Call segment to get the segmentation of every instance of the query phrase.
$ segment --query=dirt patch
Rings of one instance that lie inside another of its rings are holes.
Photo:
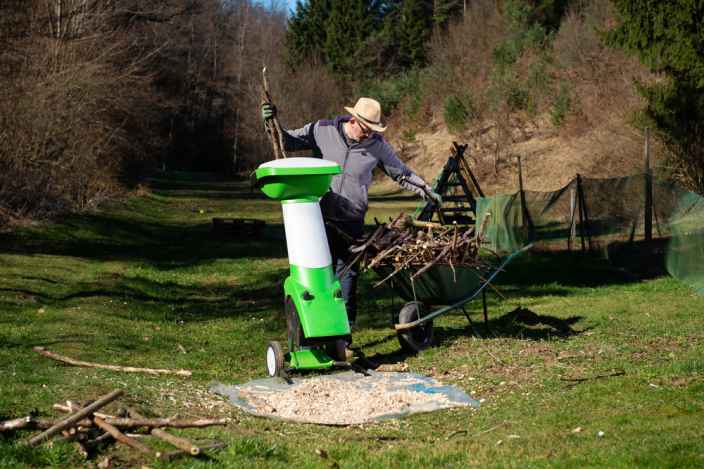
[[[642,171],[642,157],[643,135],[625,125],[619,115],[595,128],[589,129],[576,135],[561,135],[551,124],[548,115],[531,118],[512,117],[508,133],[501,134],[498,126],[490,121],[483,121],[469,128],[461,135],[451,134],[437,117],[429,126],[427,131],[418,132],[412,141],[403,140],[400,133],[388,135],[392,144],[404,161],[427,181],[432,181],[440,172],[450,153],[450,147],[453,141],[469,144],[466,156],[485,194],[514,193],[518,188],[516,155],[522,157],[525,190],[552,191],[563,186],[579,173],[587,177],[602,178],[629,175]],[[375,182],[374,193],[398,192],[398,186],[388,178],[381,177]],[[659,156],[659,151],[653,150],[653,157]]]

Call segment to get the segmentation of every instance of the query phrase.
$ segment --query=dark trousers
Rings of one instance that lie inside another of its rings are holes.
[[[356,239],[360,238],[363,233],[363,222],[327,222],[326,225],[326,232],[331,253],[332,259],[332,263],[336,276],[340,281],[349,321],[355,322],[357,314],[357,301],[356,294],[359,269],[357,264],[349,269],[342,275],[341,275],[347,265],[355,256],[348,251],[353,242],[349,238]],[[331,228],[328,224],[333,223],[337,229]],[[341,232],[347,235],[345,237]]]

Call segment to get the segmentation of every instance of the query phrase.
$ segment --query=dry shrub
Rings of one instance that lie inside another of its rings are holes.
[[[267,67],[267,72],[271,95],[276,105],[281,124],[285,129],[296,129],[306,124],[320,119],[331,118],[345,113],[343,106],[349,105],[342,87],[325,66],[314,63],[291,70],[286,66],[281,56],[273,56]],[[250,145],[247,150],[243,150],[242,169],[250,169],[262,162],[273,158],[270,144],[264,132],[260,113],[261,91],[261,68],[256,67],[260,75],[250,77],[248,92],[242,99],[247,113],[242,122],[243,136]]]
[[[60,28],[45,13],[42,2],[32,2],[26,11],[33,21],[17,25],[18,29],[11,38],[9,50],[22,57],[21,61],[11,61],[6,54],[1,58],[4,64],[13,64],[2,68],[3,87],[0,98],[0,207],[14,216],[42,216],[69,210],[79,210],[92,207],[103,197],[118,190],[117,180],[126,162],[143,156],[143,147],[128,129],[139,128],[142,136],[148,134],[149,105],[145,98],[149,80],[139,73],[139,63],[144,57],[131,49],[129,35],[105,24],[106,14],[97,3],[91,14],[76,14]],[[65,2],[64,7],[69,8],[81,2]]]
[[[578,135],[590,129],[609,123],[622,128],[633,119],[635,112],[642,108],[644,101],[634,87],[634,81],[650,82],[656,78],[634,59],[619,50],[607,47],[603,42],[601,34],[614,24],[615,18],[612,3],[607,0],[592,0],[583,2],[569,12],[563,21],[554,42],[554,56],[559,67],[556,74],[571,84],[575,103],[575,112],[564,128],[565,132]]]
[[[496,46],[503,39],[505,31],[505,22],[497,8],[495,0],[477,0],[468,3],[465,16],[459,21],[449,25],[448,30],[435,34],[431,42],[429,57],[432,65],[428,83],[425,87],[427,99],[435,103],[442,103],[444,97],[450,94],[459,94],[469,92],[477,99],[477,112],[482,116],[487,110],[487,103],[482,99],[492,68],[492,52]]]

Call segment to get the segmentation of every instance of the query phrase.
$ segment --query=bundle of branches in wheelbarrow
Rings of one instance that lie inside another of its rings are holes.
[[[479,256],[484,226],[483,222],[477,231],[474,226],[462,227],[455,225],[442,225],[435,223],[419,222],[402,213],[388,223],[379,224],[372,233],[356,241],[349,250],[355,255],[348,268],[358,262],[362,271],[383,267],[393,267],[392,272],[373,286],[377,287],[390,279],[401,271],[413,271],[410,275],[412,281],[435,265],[448,265],[454,273],[456,267],[469,267],[479,272],[486,272],[492,270],[492,264],[487,260]]]

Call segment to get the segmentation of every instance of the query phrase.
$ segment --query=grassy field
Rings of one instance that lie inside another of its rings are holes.
[[[268,340],[285,338],[281,291],[287,268],[279,205],[250,192],[248,184],[173,177],[154,181],[148,194],[105,206],[95,213],[68,217],[54,224],[20,229],[0,237],[0,420],[22,416],[35,409],[44,417],[58,417],[51,404],[69,399],[94,399],[118,387],[127,390],[122,401],[150,415],[230,417],[229,426],[184,430],[180,433],[195,440],[216,439],[229,445],[224,450],[166,465],[119,446],[103,450],[98,460],[109,454],[116,466],[260,467],[704,467],[704,299],[676,280],[665,277],[640,282],[594,258],[560,253],[530,254],[515,262],[497,284],[505,298],[489,294],[489,324],[483,325],[480,300],[468,305],[476,327],[469,329],[462,313],[446,314],[435,322],[437,345],[417,355],[402,355],[394,333],[388,327],[390,313],[401,306],[389,291],[371,290],[369,279],[362,283],[360,317],[354,340],[357,352],[376,364],[406,363],[409,369],[457,386],[483,402],[480,410],[456,409],[375,424],[343,428],[293,424],[252,417],[237,411],[207,392],[209,382],[239,383],[264,376],[264,349]],[[85,464],[69,443],[28,449],[19,443],[29,431],[0,436],[0,467],[75,467]],[[37,344],[80,360],[160,368],[186,368],[194,371],[192,378],[160,377],[65,366],[31,351]],[[268,222],[262,234],[252,239],[221,238],[211,234],[211,217],[254,217]],[[383,219],[414,207],[415,201],[400,196],[374,198],[369,217]],[[147,442],[154,447],[167,448],[154,440]]]

